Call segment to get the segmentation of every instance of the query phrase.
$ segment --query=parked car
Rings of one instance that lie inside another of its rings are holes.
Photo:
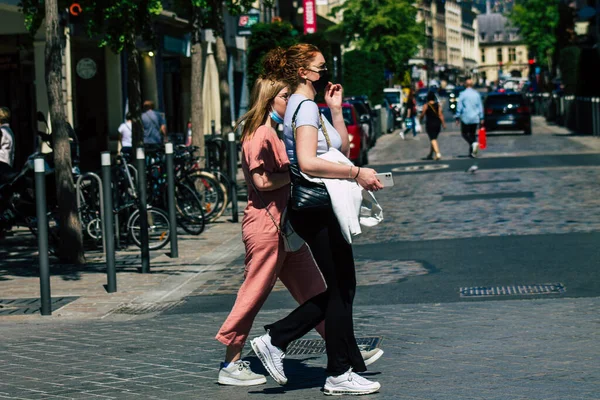
[[[496,130],[510,130],[523,131],[525,135],[531,135],[531,111],[527,100],[522,94],[511,91],[505,91],[503,92],[495,92],[489,93],[484,101],[484,125],[488,132]]]
[[[389,103],[391,108],[389,109],[393,111],[394,121],[394,128],[402,128],[403,117],[405,112],[404,107],[404,95],[401,88],[384,88],[384,96]]]
[[[359,121],[362,124],[368,138],[367,142],[369,148],[374,146],[378,137],[378,133],[377,131],[378,125],[376,120],[379,116],[379,113],[375,112],[371,107],[366,96],[355,96],[344,99],[346,102],[353,105],[358,115]]]
[[[368,163],[368,138],[359,120],[355,107],[349,103],[342,103],[342,109],[343,117],[348,131],[350,144],[350,153],[348,158],[357,166],[361,166]],[[332,123],[331,111],[326,104],[318,104],[321,114]]]

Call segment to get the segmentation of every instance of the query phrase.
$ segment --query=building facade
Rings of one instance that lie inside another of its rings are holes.
[[[490,84],[509,77],[527,77],[529,68],[527,47],[522,39],[519,35],[518,29],[510,26],[506,17],[496,13],[487,12],[477,17],[479,41],[479,65],[478,69],[481,80],[487,84]]]

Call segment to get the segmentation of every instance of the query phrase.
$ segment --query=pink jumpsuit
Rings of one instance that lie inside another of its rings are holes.
[[[283,242],[273,222],[263,207],[263,203],[255,192],[250,182],[252,170],[261,167],[266,171],[272,173],[288,171],[289,162],[284,144],[273,129],[263,125],[248,139],[242,143],[242,168],[248,188],[248,204],[245,210],[242,225],[242,238],[246,249],[244,281],[238,292],[233,308],[217,334],[216,339],[225,345],[243,346],[256,316],[279,278],[299,304],[326,290],[325,282],[306,244],[298,252],[288,253],[284,251]],[[279,223],[281,214],[288,202],[289,194],[289,184],[276,190],[259,192],[261,196],[275,220]],[[323,323],[316,328],[323,337]]]

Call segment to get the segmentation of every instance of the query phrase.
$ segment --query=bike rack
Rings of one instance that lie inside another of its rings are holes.
[[[81,206],[82,200],[85,201],[85,199],[81,190],[81,183],[85,180],[96,180],[98,184],[99,190],[100,216],[101,222],[104,219],[103,210],[104,205],[103,196],[102,180],[97,174],[90,172],[79,175],[76,184],[77,198],[77,202],[78,214],[80,221],[82,221]],[[104,232],[102,232],[103,250],[106,251],[106,245]],[[100,229],[102,230],[102,225]]]

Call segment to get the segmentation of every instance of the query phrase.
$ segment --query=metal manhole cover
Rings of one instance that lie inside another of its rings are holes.
[[[437,170],[446,169],[451,166],[447,164],[441,164],[437,163],[435,164],[413,165],[412,166],[400,167],[392,168],[392,172],[424,172]]]
[[[544,284],[522,285],[503,286],[493,287],[470,287],[460,288],[460,297],[478,297],[499,296],[522,295],[533,295],[556,294],[562,294],[566,292],[565,286],[561,283],[556,283],[554,284]]]
[[[157,303],[135,304],[129,304],[123,305],[119,307],[112,312],[115,314],[140,315],[152,313],[157,312],[162,312],[177,307],[185,302],[181,299],[180,301]]]

